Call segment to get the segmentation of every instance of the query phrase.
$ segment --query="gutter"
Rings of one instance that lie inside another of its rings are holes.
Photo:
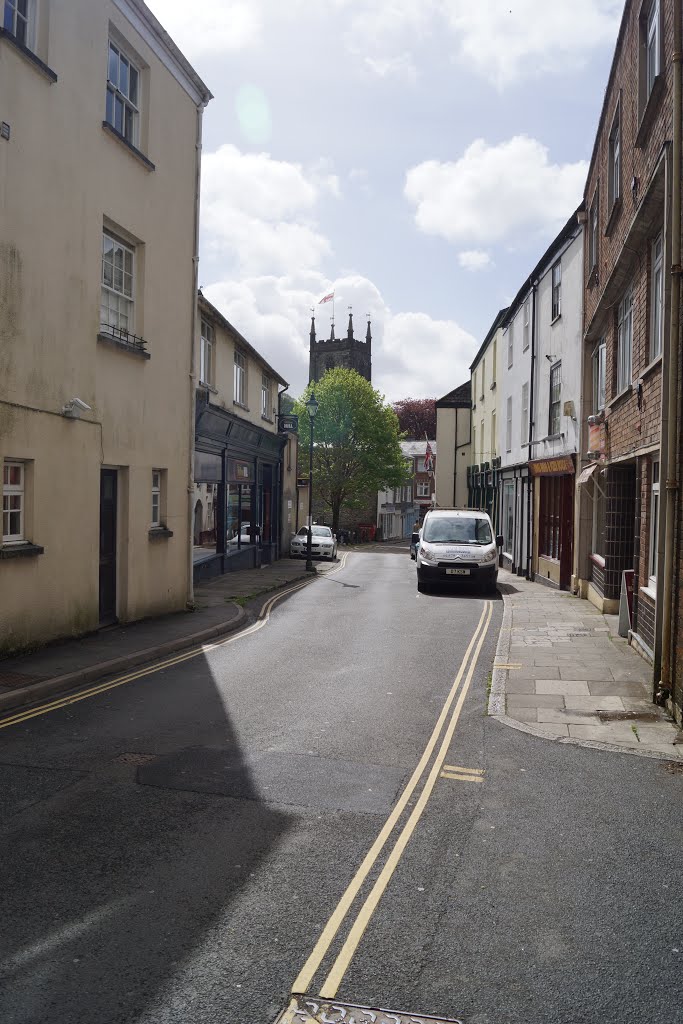
[[[675,525],[678,490],[678,380],[679,324],[681,304],[681,158],[682,154],[681,133],[682,102],[681,89],[683,42],[681,35],[681,5],[677,1],[673,6],[673,127],[671,201],[671,293],[668,353],[664,353],[662,380],[668,380],[666,454],[666,505],[663,585],[662,598],[662,656],[660,680],[656,698],[661,704],[672,697],[672,654],[673,584],[675,553]]]

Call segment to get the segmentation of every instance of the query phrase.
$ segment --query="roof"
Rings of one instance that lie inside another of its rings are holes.
[[[409,457],[416,457],[425,455],[428,442],[434,455],[436,452],[436,440],[423,441],[404,441],[400,442],[401,449],[404,456]]]
[[[288,382],[277,373],[258,352],[223,315],[202,293],[200,289],[198,293],[198,305],[212,320],[216,321],[225,329],[236,338],[240,345],[244,347],[267,371],[271,377],[286,388],[289,386]]]
[[[173,61],[180,72],[196,91],[202,104],[206,105],[213,97],[209,89],[200,77],[166,30],[143,0],[127,0],[137,14],[155,35],[159,43]]]
[[[470,367],[470,371],[476,366],[482,354],[487,347],[495,333],[502,324],[508,311],[508,306],[499,311],[495,318]]]
[[[436,408],[453,407],[464,407],[469,408],[471,405],[471,380],[468,380],[435,402]]]

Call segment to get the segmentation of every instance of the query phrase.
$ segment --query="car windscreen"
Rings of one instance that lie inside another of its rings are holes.
[[[313,525],[312,530],[312,536],[319,536],[328,538],[332,537],[331,528]],[[307,527],[302,527],[298,532],[298,536],[307,536]]]
[[[492,536],[488,520],[472,517],[459,516],[453,517],[439,517],[427,518],[422,531],[422,540],[429,543],[491,544]]]

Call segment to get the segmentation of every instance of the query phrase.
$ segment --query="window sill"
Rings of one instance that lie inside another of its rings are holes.
[[[149,528],[148,534],[149,540],[162,539],[166,539],[174,536],[173,531],[163,526]]]
[[[126,148],[136,159],[140,161],[147,170],[151,171],[155,171],[155,165],[138,149],[134,146],[119,132],[107,121],[102,121],[102,129]]]
[[[622,205],[622,199],[620,195],[614,200],[604,231],[605,236],[609,237],[613,231],[617,221],[618,220]]]
[[[58,79],[58,75],[31,50],[19,42],[12,33],[0,27],[0,40],[4,39],[12,47],[30,63],[52,84],[56,83]]]
[[[605,568],[605,559],[601,556],[592,552],[589,557],[592,562],[600,568],[603,569]]]
[[[660,102],[665,92],[665,83],[663,73],[660,73],[655,79],[640,120],[640,123],[634,144],[636,148],[643,148],[646,144],[649,133],[656,116]]]
[[[561,313],[560,313],[552,319],[551,320],[550,324],[551,326],[558,322],[561,318]]]
[[[656,591],[649,586],[647,587],[640,587],[639,592],[644,595],[656,604]]]
[[[197,387],[201,389],[212,393],[213,394],[218,394],[218,389],[212,385],[206,382],[200,380]]]
[[[233,405],[247,412],[249,412],[249,407],[240,402],[237,401],[237,400],[233,400]]]
[[[271,418],[262,414],[261,419],[266,422],[272,424],[274,424],[274,420]]]
[[[16,558],[22,558],[38,556],[44,553],[44,547],[28,542],[13,543],[3,545],[0,549],[0,560]]]
[[[611,412],[614,407],[622,402],[622,400],[629,396],[633,391],[633,384],[629,384],[616,395],[611,400],[607,405],[607,407]]]
[[[649,363],[641,373],[641,377],[644,378],[649,375],[657,368],[661,366],[663,357],[661,353]]]
[[[149,360],[152,356],[145,349],[138,345],[128,343],[107,333],[99,332],[97,336],[97,341],[106,344],[143,359]]]

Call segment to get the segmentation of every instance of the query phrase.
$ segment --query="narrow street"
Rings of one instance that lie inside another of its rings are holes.
[[[7,724],[0,720],[3,905],[0,959],[0,1021],[10,1024],[271,1024],[288,1005],[293,992],[462,1020],[467,1024],[622,1024],[640,1011],[649,1024],[669,1024],[683,999],[683,937],[679,886],[683,776],[660,761],[557,743],[515,731],[486,717],[487,694],[502,617],[503,600],[467,593],[417,595],[414,563],[402,549],[346,553],[338,569],[274,603],[265,625],[156,672],[131,672],[129,681],[84,700]]]

